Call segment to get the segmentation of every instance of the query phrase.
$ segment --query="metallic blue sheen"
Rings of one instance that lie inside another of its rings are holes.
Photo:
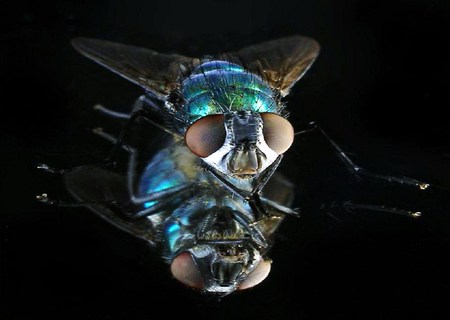
[[[217,204],[212,196],[204,196],[196,199],[192,202],[188,202],[176,209],[170,217],[166,219],[163,229],[163,237],[166,241],[166,249],[168,249],[168,254],[172,256],[177,254],[179,249],[179,243],[194,236],[192,233],[184,231],[191,229],[193,225],[195,226],[199,218],[199,216],[202,217],[205,210]]]
[[[204,191],[192,198],[180,197],[175,193],[169,203],[160,208],[155,210],[154,214],[165,213],[161,236],[165,244],[165,255],[169,258],[174,256],[185,246],[187,242],[194,241],[196,236],[192,231],[197,228],[200,220],[204,218],[211,207],[226,207],[240,212],[252,218],[252,212],[247,202],[237,197],[230,196],[227,192],[223,192],[223,186],[210,181],[199,166],[197,157],[193,155],[185,145],[180,143],[171,145],[157,153],[146,167],[140,179],[137,195],[141,197],[172,188],[185,185],[203,185]],[[150,208],[165,200],[149,201],[143,204],[143,208]],[[240,182],[239,186],[246,190],[249,189],[249,184]]]
[[[150,194],[168,189],[182,184],[187,183],[188,179],[182,171],[176,169],[176,165],[170,154],[169,149],[163,149],[162,151],[158,152],[150,163],[146,167],[140,181],[139,190],[139,194],[142,195]],[[152,201],[144,203],[144,208],[150,208],[158,202]]]
[[[183,81],[181,90],[186,102],[180,111],[183,118],[187,121],[189,125],[202,117],[212,114],[218,114],[242,110],[258,112],[276,112],[279,107],[277,103],[275,93],[269,86],[269,84],[258,76],[245,70],[239,65],[223,61],[209,61],[198,66],[194,71],[191,76]]]

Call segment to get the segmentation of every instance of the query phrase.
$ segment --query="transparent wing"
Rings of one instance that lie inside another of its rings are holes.
[[[161,54],[153,50],[96,39],[84,38],[76,38],[72,40],[72,45],[82,54],[143,88],[161,100],[166,100],[171,91],[177,88],[180,74],[189,70],[192,66],[196,64],[197,59],[175,54]]]
[[[318,42],[313,39],[301,36],[292,36],[258,44],[244,48],[235,52],[219,55],[220,59],[233,61],[242,64],[248,71],[262,75],[270,83],[272,87],[280,91],[282,96],[286,96],[289,92],[292,86],[303,76],[313,63],[319,54],[320,48]]]
[[[96,39],[84,38],[77,38],[72,41],[73,46],[82,54],[114,72],[139,85],[154,95],[159,99],[166,100],[171,91],[177,88],[179,84],[179,78],[182,73],[187,73],[195,66],[199,64],[200,59],[174,54],[162,54],[153,50]],[[262,75],[268,82],[284,96],[288,94],[291,88],[305,73],[314,62],[320,50],[319,44],[313,39],[301,36],[293,36],[265,42],[244,48],[237,51],[217,55],[217,59],[235,62],[241,64],[251,72]]]
[[[127,188],[126,179],[124,176],[95,166],[82,166],[69,172],[64,175],[64,180],[68,191],[79,201],[86,204],[86,206],[98,215],[110,223],[123,230],[128,232],[134,236],[146,240],[155,246],[156,232],[151,222],[146,218],[135,220],[126,219],[126,213],[122,211],[124,207],[129,201],[129,196]]]

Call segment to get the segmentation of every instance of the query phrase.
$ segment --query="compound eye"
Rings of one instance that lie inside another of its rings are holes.
[[[272,113],[260,113],[263,120],[263,132],[264,138],[268,146],[278,154],[282,154],[288,150],[292,144],[294,139],[294,130],[290,122],[284,118],[276,114]]]
[[[201,289],[204,287],[204,283],[203,279],[189,252],[184,252],[175,257],[171,265],[171,272],[174,277],[179,281],[185,285],[197,289]]]
[[[224,124],[224,116],[220,114],[209,115],[199,119],[189,127],[185,135],[185,141],[187,146],[193,153],[202,158],[207,157],[221,148],[224,143],[226,135]]]
[[[271,268],[271,262],[269,261],[261,260],[261,262],[256,267],[239,286],[239,290],[244,290],[255,286],[260,283],[267,277],[270,272]]]

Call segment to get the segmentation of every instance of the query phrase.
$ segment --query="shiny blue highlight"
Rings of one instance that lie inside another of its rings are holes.
[[[258,76],[247,71],[239,65],[223,61],[209,61],[198,66],[194,71],[191,76],[183,81],[181,92],[186,102],[180,110],[183,118],[187,121],[189,125],[202,117],[212,114],[217,114],[243,110],[247,111],[262,112],[276,112],[279,108],[274,91],[270,88],[268,83]]]

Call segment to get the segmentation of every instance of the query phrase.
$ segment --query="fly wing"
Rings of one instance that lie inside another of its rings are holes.
[[[176,54],[162,54],[152,50],[108,41],[88,38],[74,38],[72,44],[76,50],[85,56],[134,83],[140,86],[161,100],[166,100],[169,94],[178,87],[179,78],[182,73],[187,71],[195,65],[198,60],[196,59]]]
[[[161,100],[166,100],[168,96],[179,84],[179,78],[182,73],[187,73],[201,61],[199,59],[176,54],[162,54],[153,50],[96,39],[84,38],[77,38],[72,41],[73,45],[80,53],[140,86]],[[217,58],[242,64],[250,71],[259,74],[269,81],[272,87],[280,92],[282,96],[287,95],[294,84],[305,74],[316,58],[320,49],[319,44],[313,39],[301,36],[293,36],[265,42],[244,48],[235,52],[221,54]]]
[[[134,220],[127,219],[125,215],[118,209],[123,207],[129,201],[129,197],[127,189],[126,178],[122,175],[94,166],[81,166],[65,174],[64,179],[67,189],[72,195],[76,199],[86,204],[88,208],[110,223],[123,230],[128,232],[132,235],[147,241],[155,247],[156,241],[157,233],[151,222],[145,218]]]
[[[292,36],[275,40],[265,42],[244,48],[232,53],[227,53],[220,55],[221,59],[234,61],[241,64],[249,71],[260,75],[268,81],[272,87],[280,92],[281,96],[285,96],[289,93],[292,86],[303,76],[313,63],[319,54],[320,48],[318,42],[313,39],[301,36]]]

